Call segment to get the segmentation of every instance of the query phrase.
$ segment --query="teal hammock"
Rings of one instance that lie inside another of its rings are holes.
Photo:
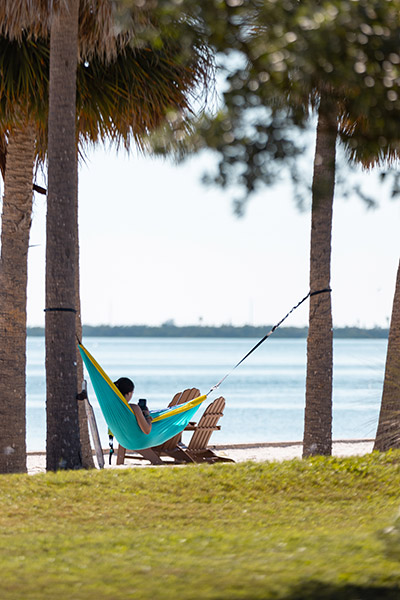
[[[79,350],[90,378],[103,415],[109,428],[121,446],[131,449],[138,450],[149,448],[162,444],[171,438],[182,432],[191,420],[202,402],[206,399],[207,395],[201,396],[183,404],[157,411],[149,411],[152,418],[152,428],[149,434],[143,433],[138,424],[134,413],[121,393],[94,358],[83,345],[79,343]]]

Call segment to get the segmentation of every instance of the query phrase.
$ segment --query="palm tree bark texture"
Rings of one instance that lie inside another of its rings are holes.
[[[25,415],[26,393],[26,338],[27,262],[32,210],[32,183],[34,160],[34,132],[31,126],[25,124],[11,130],[9,137],[7,162],[8,168],[6,172],[2,214],[2,220],[0,276],[0,288],[2,292],[2,299],[0,315],[0,367],[2,375],[0,379],[0,412],[1,428],[0,451],[0,473],[26,472],[26,419]]]
[[[45,332],[46,339],[47,435],[46,446],[47,470],[73,469],[82,467],[79,433],[78,408],[76,398],[78,386],[77,380],[75,302],[76,240],[76,214],[77,176],[75,126],[76,104],[76,73],[78,57],[78,22],[79,0],[70,0],[61,4],[57,12],[53,9],[50,42],[50,75],[48,137],[48,195],[46,249],[46,309]]]
[[[399,261],[393,304],[387,352],[384,381],[381,405],[376,437],[374,446],[374,450],[381,451],[386,451],[392,448],[400,448],[400,263]]]
[[[305,422],[303,444],[303,456],[322,455],[330,455],[332,447],[332,395],[333,343],[331,296],[328,292],[310,297],[309,326],[307,342],[307,364]],[[330,288],[332,214],[335,178],[335,166],[337,127],[337,111],[334,102],[330,98],[327,92],[321,95],[319,108],[312,192],[312,215],[310,261],[310,292]]]

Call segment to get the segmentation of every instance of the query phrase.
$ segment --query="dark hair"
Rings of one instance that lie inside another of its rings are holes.
[[[132,380],[128,378],[124,377],[119,378],[114,384],[119,390],[123,396],[133,391],[134,389],[134,384]]]

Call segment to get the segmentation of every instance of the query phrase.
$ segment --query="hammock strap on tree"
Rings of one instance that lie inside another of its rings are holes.
[[[258,341],[256,345],[231,369],[218,383],[211,388],[207,395],[216,390],[233,372],[237,368],[257,349],[271,336],[274,332],[289,316],[293,312],[310,297],[323,293],[330,293],[332,290],[329,288],[325,288],[313,292],[309,292],[306,296],[290,309],[290,311],[275,325],[271,329],[262,339]]]

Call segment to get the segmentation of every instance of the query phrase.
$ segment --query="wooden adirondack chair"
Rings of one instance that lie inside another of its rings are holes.
[[[203,462],[210,462],[212,463],[220,461],[225,462],[234,462],[232,459],[215,454],[208,446],[212,433],[220,428],[217,421],[222,417],[225,406],[225,398],[219,397],[208,406],[199,421],[187,447],[180,440],[175,448],[167,450],[169,455],[179,461],[196,463]]]
[[[138,451],[136,450],[129,450],[119,445],[117,456],[117,465],[124,464],[125,459],[144,459],[148,460],[153,464],[157,465],[168,464],[161,460],[161,454],[165,454],[169,455],[169,451],[175,448],[182,438],[182,434],[180,433],[161,445],[156,447]],[[190,388],[176,394],[170,402],[169,407],[184,403],[200,396],[200,391],[196,388]],[[191,430],[194,428],[194,424],[190,424],[187,429]]]

